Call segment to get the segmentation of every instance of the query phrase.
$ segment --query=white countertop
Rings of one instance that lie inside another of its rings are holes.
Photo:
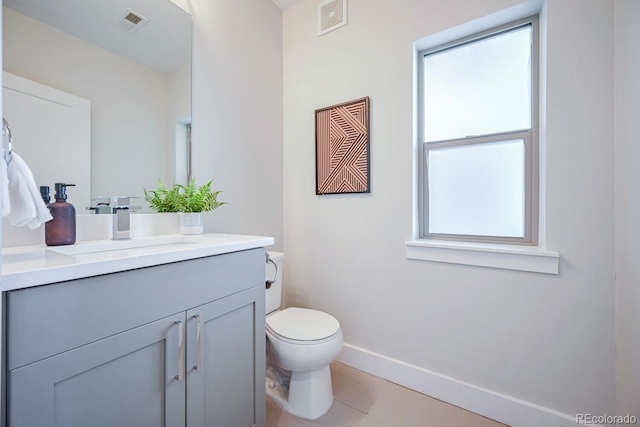
[[[78,243],[74,245],[49,248],[43,245],[6,248],[2,249],[2,271],[1,290],[6,291],[117,272],[203,257],[274,245],[274,238],[270,237],[221,234],[203,234],[193,236],[169,235],[134,238],[128,241],[135,245],[148,244],[149,246],[119,249],[104,249],[88,253],[82,253],[83,248],[99,248],[103,242],[108,248],[109,242],[91,241]],[[55,250],[80,252],[75,255],[68,255],[57,252]]]

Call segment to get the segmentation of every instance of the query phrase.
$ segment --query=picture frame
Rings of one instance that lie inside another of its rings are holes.
[[[370,101],[369,96],[323,108],[315,111],[316,143],[316,195],[335,194],[370,193],[370,149],[369,126],[369,107]]]

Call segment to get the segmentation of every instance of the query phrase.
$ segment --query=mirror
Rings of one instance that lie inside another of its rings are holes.
[[[155,189],[159,179],[170,186],[173,182],[184,183],[188,180],[187,163],[191,116],[191,16],[171,0],[3,0],[3,69],[23,83],[41,85],[89,101],[90,121],[86,126],[89,142],[76,140],[78,131],[72,129],[69,137],[65,136],[63,128],[69,123],[79,121],[77,114],[69,116],[65,113],[35,119],[36,109],[27,103],[20,113],[13,112],[11,103],[4,102],[4,115],[11,125],[15,152],[21,155],[31,168],[38,185],[53,186],[54,182],[73,182],[77,186],[69,191],[69,201],[75,205],[78,213],[83,213],[93,197],[118,195],[143,197],[143,188]],[[27,117],[36,124],[18,126]],[[3,98],[8,100],[6,84],[3,78]],[[41,108],[48,115],[46,106]]]

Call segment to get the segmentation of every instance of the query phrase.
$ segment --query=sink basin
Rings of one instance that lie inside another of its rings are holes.
[[[183,235],[165,235],[161,236],[144,237],[122,240],[107,240],[80,242],[72,245],[48,247],[47,250],[65,255],[76,256],[107,252],[162,247],[171,247],[202,244],[222,243],[228,239],[217,238],[199,235],[195,236]]]

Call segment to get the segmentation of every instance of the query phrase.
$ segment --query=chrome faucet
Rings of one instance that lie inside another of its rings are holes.
[[[111,201],[111,197],[99,196],[90,201],[96,204],[93,206],[86,207],[86,210],[92,211],[96,214],[110,214],[112,213],[110,205]]]
[[[130,206],[130,199],[133,197],[125,196],[115,196],[112,198],[111,205],[113,217],[112,231],[113,229],[112,238],[114,240],[130,239],[130,212],[140,210],[141,206]]]

